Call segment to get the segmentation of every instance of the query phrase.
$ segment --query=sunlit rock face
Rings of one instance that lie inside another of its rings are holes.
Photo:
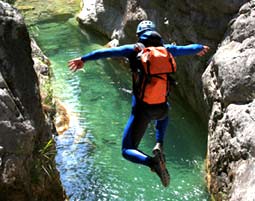
[[[255,161],[255,70],[255,37],[254,33],[255,27],[255,2],[251,1],[243,5],[236,16],[230,23],[224,39],[220,44],[209,65],[203,75],[203,82],[205,99],[211,110],[209,122],[208,151],[209,190],[220,200],[255,200],[255,171],[254,167]]]

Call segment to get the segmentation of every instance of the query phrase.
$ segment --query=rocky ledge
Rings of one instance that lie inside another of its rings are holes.
[[[40,69],[41,73],[45,73],[46,65],[42,65],[43,58],[39,56],[35,63],[32,58],[31,41],[22,17],[17,10],[12,7],[8,4],[0,1],[0,200],[10,201],[17,200],[21,201],[48,200],[64,200],[65,195],[59,180],[59,175],[56,169],[54,160],[55,152],[55,146],[52,137],[52,125],[47,120],[47,116],[42,107],[38,78],[34,68]],[[34,55],[39,55],[34,51]]]

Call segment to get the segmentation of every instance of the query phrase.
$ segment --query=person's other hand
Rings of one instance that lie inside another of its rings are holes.
[[[210,48],[207,46],[203,46],[203,50],[202,50],[196,54],[199,56],[203,56],[208,52]]]
[[[84,62],[80,59],[82,58],[74,58],[76,59],[71,59],[73,60],[68,61],[68,65],[69,69],[73,72],[75,72],[80,69],[83,68],[84,64]]]

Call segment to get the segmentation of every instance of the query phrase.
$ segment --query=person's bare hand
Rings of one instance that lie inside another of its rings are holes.
[[[199,56],[203,56],[208,52],[210,48],[207,46],[203,46],[203,50],[202,50],[196,54]]]
[[[68,65],[69,69],[73,72],[75,72],[80,69],[83,68],[84,64],[84,62],[80,59],[82,58],[74,58],[76,59],[71,59],[73,60],[68,61]]]

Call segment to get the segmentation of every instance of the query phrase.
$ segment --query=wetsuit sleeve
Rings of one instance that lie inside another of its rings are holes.
[[[90,60],[94,60],[106,58],[115,57],[129,57],[129,55],[133,53],[135,49],[134,46],[134,44],[129,44],[131,45],[125,45],[117,47],[111,48],[105,48],[93,51],[81,57],[81,60],[85,62],[86,61]]]
[[[197,44],[192,44],[184,46],[178,46],[174,45],[166,44],[164,45],[169,52],[174,56],[181,56],[188,55],[192,55],[196,54],[202,50],[203,50],[203,45]]]

